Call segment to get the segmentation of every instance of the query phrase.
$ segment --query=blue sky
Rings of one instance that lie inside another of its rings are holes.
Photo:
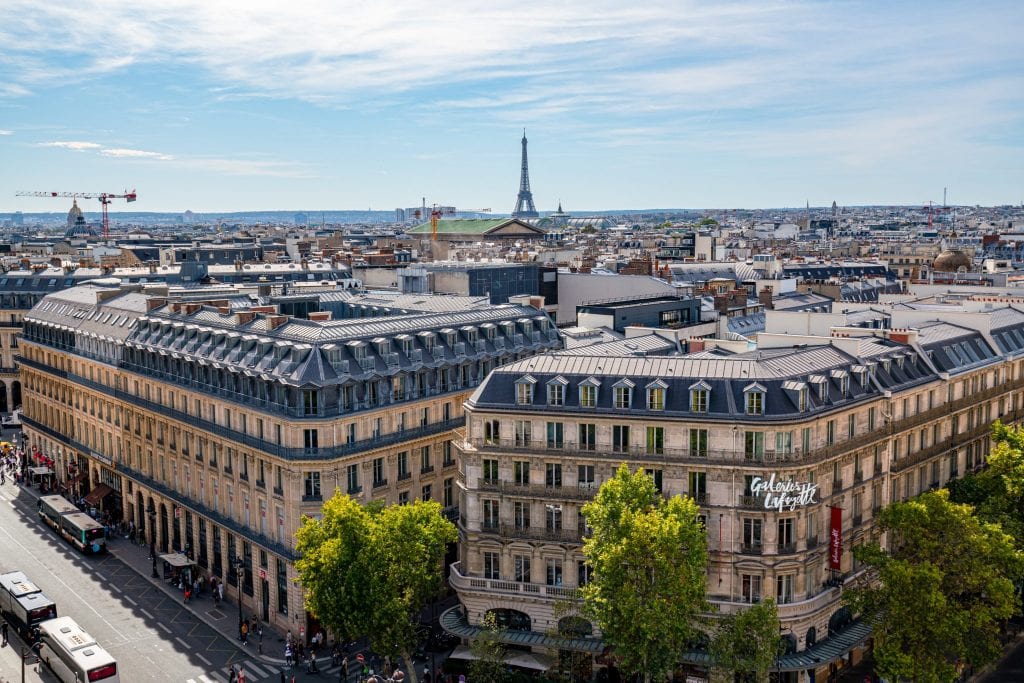
[[[521,129],[528,128],[532,189],[539,210],[553,210],[560,198],[567,210],[662,207],[755,207],[940,201],[947,185],[950,203],[992,204],[1024,202],[1024,2],[726,2],[571,0],[301,1],[123,0],[4,0],[0,5],[0,212],[65,210],[62,201],[14,197],[15,190],[108,191],[139,190],[138,210],[181,211],[384,209],[430,202],[509,212],[518,190]]]

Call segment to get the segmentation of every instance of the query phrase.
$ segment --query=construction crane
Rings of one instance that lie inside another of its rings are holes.
[[[16,196],[26,196],[60,198],[74,198],[97,199],[101,202],[102,224],[102,233],[104,238],[109,238],[109,225],[108,206],[113,199],[124,199],[128,202],[133,202],[137,200],[136,190],[126,191],[122,194],[108,193],[78,192],[47,192],[25,191],[16,192]]]

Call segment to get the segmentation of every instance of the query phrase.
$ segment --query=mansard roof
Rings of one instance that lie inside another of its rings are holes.
[[[797,348],[777,348],[733,354],[723,353],[665,357],[626,357],[543,355],[511,363],[495,370],[469,400],[469,406],[487,409],[530,410],[516,403],[512,384],[522,376],[529,375],[542,383],[556,376],[565,377],[569,382],[565,405],[556,410],[641,415],[649,413],[645,405],[636,402],[630,409],[616,409],[612,392],[599,392],[597,407],[580,407],[576,387],[593,379],[611,384],[628,381],[637,386],[646,386],[659,379],[667,386],[665,409],[650,413],[652,417],[697,415],[691,412],[690,389],[701,382],[710,388],[708,411],[700,413],[701,419],[729,419],[743,412],[745,390],[764,387],[766,395],[763,416],[744,416],[753,420],[794,418],[800,413],[795,396],[784,390],[794,382],[807,382],[813,374],[835,387],[823,398],[815,393],[807,397],[809,411],[826,411],[882,395],[885,391],[903,388],[937,379],[935,372],[911,347],[881,339],[862,345],[875,358],[907,356],[902,368],[892,363],[888,371],[876,364],[870,380],[864,383],[851,382],[844,395],[839,384],[844,374],[865,361],[830,344]],[[534,396],[533,402],[539,410],[552,411],[541,396]]]

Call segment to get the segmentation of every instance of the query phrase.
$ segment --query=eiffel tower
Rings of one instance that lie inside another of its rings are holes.
[[[533,200],[532,193],[530,189],[527,152],[527,140],[524,129],[522,141],[522,151],[521,174],[520,188],[514,210],[511,214],[512,218],[538,218],[539,214],[536,209]]]

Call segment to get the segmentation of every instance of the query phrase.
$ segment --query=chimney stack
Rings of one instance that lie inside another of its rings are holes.
[[[758,295],[758,301],[763,305],[766,310],[773,310],[774,306],[773,301],[773,287],[769,286],[765,286],[760,291]]]
[[[267,325],[269,330],[273,330],[288,322],[290,316],[280,315],[268,315],[266,319],[267,321]]]

